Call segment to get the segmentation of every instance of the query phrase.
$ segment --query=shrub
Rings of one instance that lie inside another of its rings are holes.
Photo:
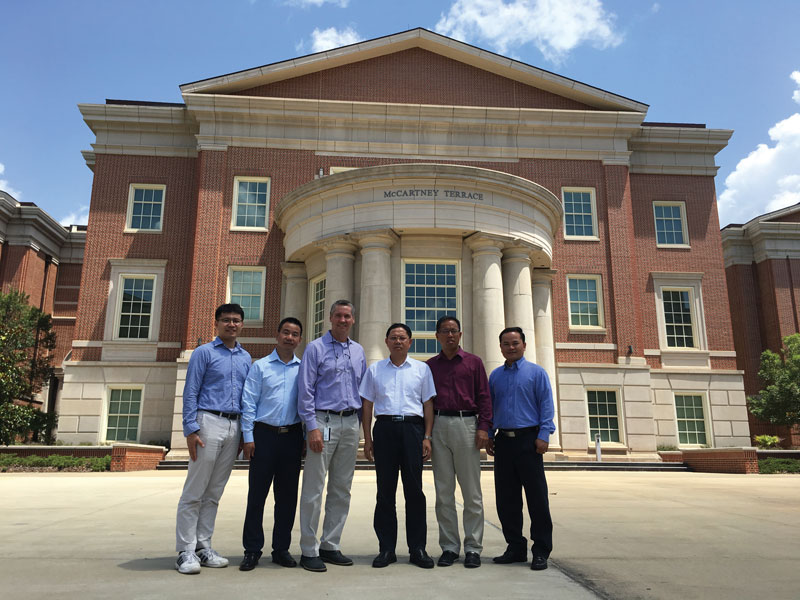
[[[19,457],[14,454],[1,454],[0,459],[0,472],[5,472],[12,468],[26,468],[37,469],[54,468],[59,471],[67,469],[74,470],[89,470],[93,472],[110,471],[111,456],[97,457],[79,457],[64,455],[37,456]]]
[[[756,445],[760,448],[764,449],[773,448],[778,448],[780,444],[781,439],[777,436],[769,435],[758,435],[754,438]]]
[[[800,460],[785,458],[768,458],[757,461],[759,462],[759,472],[762,474],[800,474]]]

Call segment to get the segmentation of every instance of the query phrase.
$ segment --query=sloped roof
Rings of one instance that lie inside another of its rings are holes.
[[[767,213],[757,216],[744,224],[734,223],[729,224],[722,228],[723,230],[731,228],[748,228],[758,223],[770,222],[795,213],[800,213],[800,203],[799,203]]]

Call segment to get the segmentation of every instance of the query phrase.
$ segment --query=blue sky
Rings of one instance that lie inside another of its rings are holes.
[[[62,222],[85,223],[91,191],[92,175],[80,155],[95,139],[78,112],[77,103],[104,103],[105,98],[181,102],[178,85],[421,26],[650,105],[648,121],[707,123],[709,127],[736,130],[729,146],[717,156],[721,224],[745,221],[761,213],[800,202],[800,2],[793,0],[746,1],[742,0],[414,0],[138,0],[134,3],[108,0],[2,0],[3,56],[0,60],[0,187],[22,201],[34,202]]]

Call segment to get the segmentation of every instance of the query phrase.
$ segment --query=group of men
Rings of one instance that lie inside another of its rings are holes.
[[[426,553],[426,500],[422,487],[423,461],[432,459],[441,552],[437,566],[452,566],[462,550],[454,488],[457,480],[463,497],[464,567],[475,568],[481,565],[484,516],[480,477],[480,450],[494,456],[496,507],[508,548],[494,563],[527,562],[527,541],[523,534],[522,490],[525,494],[531,522],[532,570],[545,570],[552,547],[552,530],[543,460],[554,426],[554,407],[548,376],[542,368],[524,359],[525,333],[518,327],[505,328],[498,336],[505,363],[487,376],[480,358],[461,349],[462,326],[455,316],[444,316],[436,323],[436,337],[443,350],[425,363],[409,357],[413,331],[404,323],[392,323],[385,334],[389,357],[368,367],[363,348],[348,336],[356,320],[352,302],[338,299],[330,308],[330,331],[307,345],[301,361],[294,353],[302,337],[302,323],[290,316],[278,325],[276,349],[255,363],[236,339],[243,326],[244,312],[238,304],[222,304],[215,313],[216,339],[191,353],[183,396],[183,426],[190,457],[188,473],[178,508],[176,529],[177,571],[186,574],[199,573],[202,567],[226,567],[229,562],[210,546],[218,504],[240,449],[250,462],[248,498],[242,537],[244,556],[238,569],[248,572],[258,565],[264,544],[263,513],[270,486],[275,498],[271,561],[287,568],[298,565],[289,551],[296,512],[301,460],[305,457],[299,505],[301,566],[310,572],[326,572],[326,564],[348,566],[354,562],[342,553],[340,543],[350,504],[350,493],[362,427],[365,457],[376,464],[377,496],[373,522],[380,549],[371,566],[379,569],[396,562],[397,528],[396,493],[399,473],[405,498],[405,524],[410,564],[433,569],[435,561]],[[324,514],[321,536],[317,537],[326,483]]]

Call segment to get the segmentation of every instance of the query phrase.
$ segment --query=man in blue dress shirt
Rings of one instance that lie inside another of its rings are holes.
[[[325,563],[343,566],[353,565],[353,561],[341,553],[340,540],[349,510],[351,488],[359,441],[359,411],[361,404],[358,388],[366,368],[364,349],[348,337],[355,320],[354,305],[347,300],[336,300],[330,308],[331,329],[323,336],[309,343],[304,353],[298,376],[298,412],[306,428],[308,449],[305,461],[299,512],[301,537],[300,541],[301,553],[300,565],[310,572],[325,572]],[[318,541],[317,536],[326,478],[328,479],[322,535]]]
[[[520,327],[509,327],[500,332],[500,348],[506,362],[490,374],[489,382],[493,406],[493,424],[496,429],[493,442],[487,450],[494,458],[495,489],[497,509],[507,547],[504,554],[493,559],[495,563],[527,562],[527,541],[522,532],[522,489],[524,489],[531,521],[532,557],[531,570],[547,569],[547,561],[552,549],[552,527],[543,459],[549,445],[549,437],[555,431],[553,398],[549,379],[543,368],[524,359],[525,335]]]
[[[229,562],[210,547],[219,500],[229,477],[239,450],[240,432],[241,394],[251,363],[251,357],[236,340],[243,326],[244,311],[239,304],[224,304],[215,310],[216,339],[193,350],[189,361],[183,395],[183,428],[190,457],[186,481],[178,506],[176,529],[176,548],[179,553],[175,568],[182,574],[199,573],[202,567],[225,567]]]
[[[289,551],[297,504],[297,494],[303,444],[302,428],[297,410],[297,378],[300,360],[293,354],[302,337],[302,323],[294,317],[286,317],[278,324],[277,345],[271,354],[255,362],[251,368],[244,386],[241,417],[244,459],[249,460],[249,488],[243,534],[244,557],[239,567],[241,571],[250,571],[258,564],[264,543],[263,517],[266,498],[272,484],[274,497],[274,517],[272,539],[272,561],[285,567],[295,567],[296,563]]]
[[[432,374],[427,364],[408,357],[412,334],[407,324],[395,323],[387,330],[385,342],[390,352],[389,358],[376,362],[369,367],[360,385],[363,407],[364,452],[367,459],[375,462],[377,481],[377,499],[374,514],[374,528],[379,541],[379,553],[373,561],[372,567],[383,568],[396,561],[397,526],[396,497],[398,471],[401,475],[406,506],[406,537],[411,563],[423,568],[433,568],[434,562],[426,552],[426,499],[422,489],[422,473],[423,461],[431,457],[431,436],[434,419],[432,398],[437,395]],[[372,420],[373,409],[376,419],[373,444]]]

